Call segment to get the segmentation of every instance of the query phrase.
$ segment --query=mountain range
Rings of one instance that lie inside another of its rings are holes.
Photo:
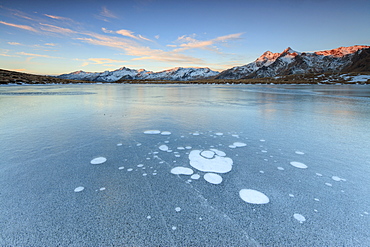
[[[317,73],[325,73],[329,72],[336,73],[359,72],[370,72],[370,46],[362,45],[357,45],[348,47],[340,47],[336,49],[312,52],[299,52],[294,50],[289,47],[280,53],[274,53],[267,51],[254,61],[248,64],[231,68],[221,72],[213,71],[208,68],[185,68],[179,67],[159,72],[147,71],[143,69],[137,70],[131,69],[124,67],[113,71],[97,72],[90,72],[78,71],[71,73],[57,76],[58,78],[65,79],[101,82],[111,82],[128,80],[187,81],[206,79],[246,79],[274,77],[298,74]]]

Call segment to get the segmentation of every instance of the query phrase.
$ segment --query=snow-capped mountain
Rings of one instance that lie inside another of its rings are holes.
[[[370,46],[365,46],[355,45],[357,46],[345,47],[341,47],[336,49],[313,52],[298,52],[293,50],[289,47],[280,53],[274,53],[267,51],[253,62],[243,66],[234,67],[224,71],[214,78],[218,79],[230,79],[253,78],[273,77],[275,76],[295,74],[311,73],[340,72],[344,71],[352,65],[356,63],[356,59],[363,50],[368,50]]]
[[[79,80],[83,80],[101,82],[112,82],[120,80],[162,80],[185,81],[189,81],[199,79],[211,78],[219,74],[219,72],[213,71],[208,68],[185,68],[179,67],[159,72],[146,71],[145,69],[136,70],[123,67],[113,71],[107,71],[100,73],[94,73],[90,72],[78,71],[72,73],[56,76],[59,78],[66,79]]]

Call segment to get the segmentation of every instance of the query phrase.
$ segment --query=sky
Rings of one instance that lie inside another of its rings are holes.
[[[133,69],[144,69],[156,72],[176,67],[208,67],[213,70],[220,71],[236,66],[248,64],[256,59],[266,51],[281,52],[288,47],[301,52],[325,50],[346,46],[370,44],[370,0],[258,0],[195,0],[180,1],[174,0],[115,0],[107,1],[85,0],[64,1],[47,0],[0,0],[0,68],[22,72],[46,75],[56,75],[81,70],[91,72],[99,72],[126,67]]]

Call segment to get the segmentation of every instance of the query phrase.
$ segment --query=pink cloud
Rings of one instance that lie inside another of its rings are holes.
[[[24,25],[15,24],[2,21],[0,21],[0,25],[1,24],[9,26],[18,28],[34,32],[38,32],[37,30],[30,26]]]

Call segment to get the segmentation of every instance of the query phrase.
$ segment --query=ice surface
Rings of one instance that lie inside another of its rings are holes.
[[[170,148],[166,145],[163,145],[159,146],[159,149],[162,151],[168,151],[169,149]]]
[[[303,215],[296,213],[292,216],[301,223],[304,223],[302,222],[306,221],[306,219]]]
[[[171,173],[177,175],[191,175],[193,174],[193,170],[189,168],[185,167],[176,167],[171,169]]]
[[[212,159],[204,158],[201,154],[202,151],[198,150],[192,150],[189,155],[190,165],[194,168],[200,171],[207,172],[227,173],[227,172],[231,171],[233,162],[231,158],[219,156],[216,153]]]
[[[155,134],[159,134],[162,132],[159,130],[147,130],[143,132],[145,133],[143,134],[150,134],[151,135]]]
[[[162,130],[161,135],[166,135],[164,136],[171,135],[171,132],[169,131],[163,131]]]
[[[208,182],[212,184],[220,184],[223,180],[221,176],[215,173],[207,173],[204,175],[204,179]]]
[[[243,200],[248,203],[255,204],[265,204],[269,203],[269,198],[263,193],[259,191],[251,189],[243,189],[239,191],[239,195],[241,198]]]
[[[89,162],[92,164],[104,164],[102,163],[106,162],[107,159],[104,157],[98,157],[96,158],[95,158]]]
[[[82,186],[78,186],[80,187],[76,187],[74,190],[74,192],[80,192],[84,190],[84,187]]]
[[[297,168],[306,169],[308,166],[300,162],[293,161],[289,163],[291,164],[291,165]]]
[[[238,147],[243,147],[247,146],[247,144],[240,142],[235,142],[234,141],[233,146]]]

